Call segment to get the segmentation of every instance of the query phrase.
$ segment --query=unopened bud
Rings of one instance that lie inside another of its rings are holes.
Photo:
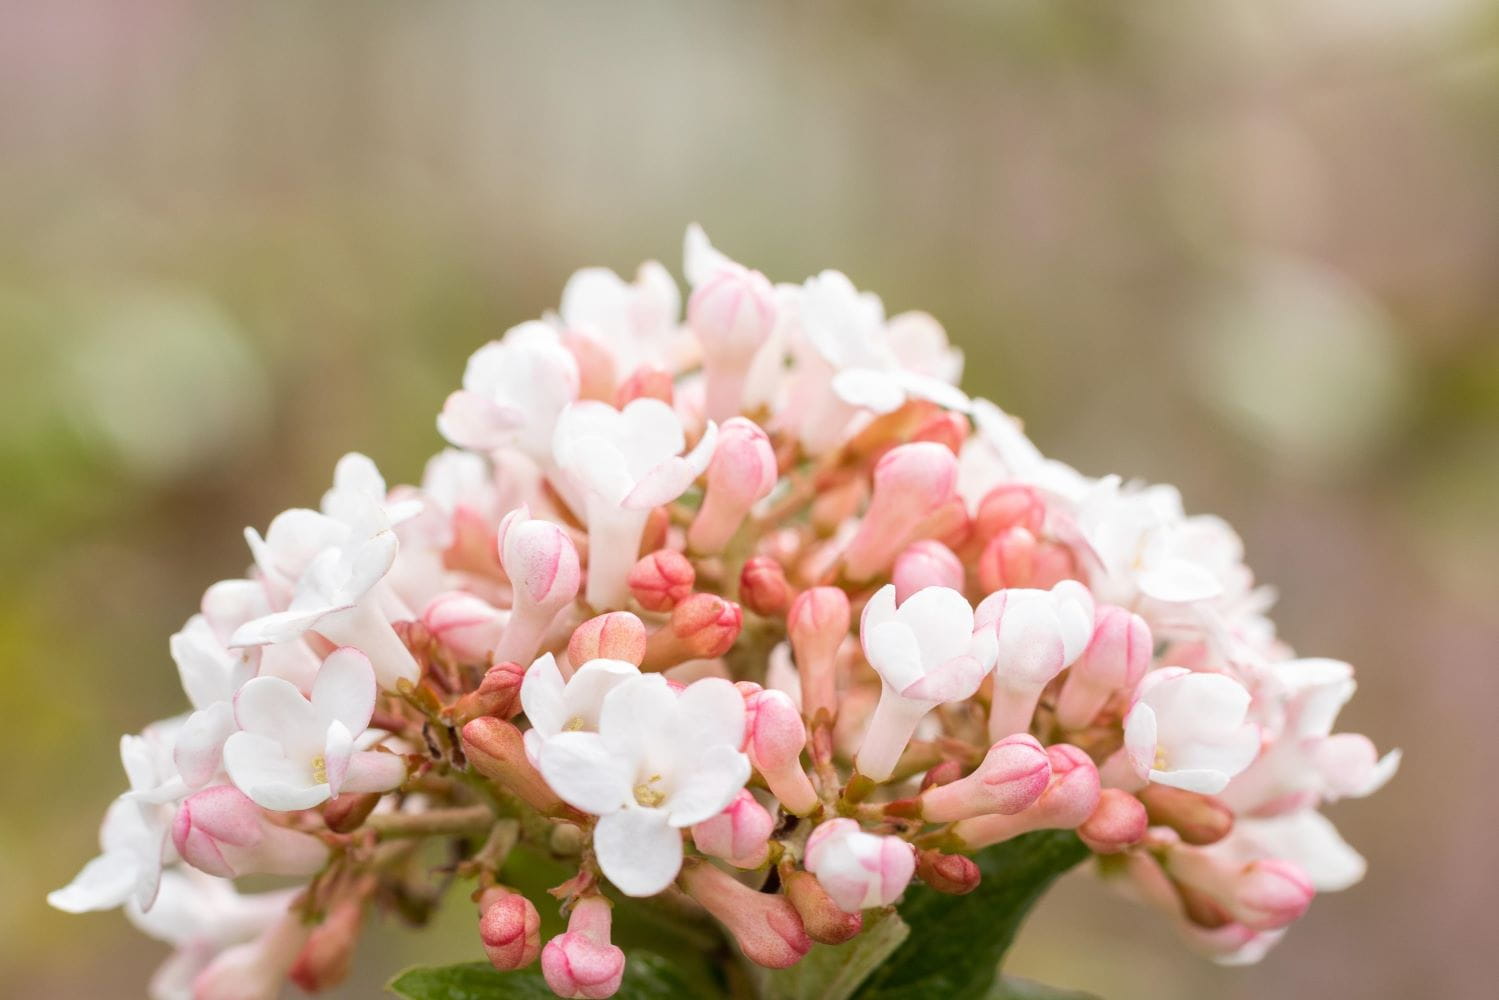
[[[382,797],[381,793],[343,793],[331,799],[321,807],[325,823],[330,830],[337,833],[348,833],[359,828],[378,805]]]
[[[565,329],[559,335],[565,347],[575,360],[579,376],[578,399],[610,402],[613,398],[617,375],[613,352],[593,337],[575,330]]]
[[[742,417],[732,417],[720,427],[717,445],[706,475],[706,486],[703,501],[689,528],[687,539],[692,552],[715,554],[722,552],[757,502],[767,496],[775,486],[779,475],[776,457],[767,434],[754,422]]]
[[[492,651],[499,643],[508,615],[475,595],[460,590],[437,595],[429,602],[422,616],[422,623],[431,637],[459,662],[471,664],[487,664]]]
[[[541,951],[540,930],[540,918],[536,907],[525,896],[501,887],[495,887],[485,891],[480,900],[480,912],[479,931],[485,952],[494,968],[503,972],[524,968],[536,960]]]
[[[541,955],[541,966],[546,983],[558,997],[604,1000],[618,992],[625,967],[625,953],[611,942],[611,905],[600,896],[591,896],[579,901],[570,916],[568,930],[547,943]]]
[[[863,831],[854,819],[838,818],[822,822],[807,839],[804,861],[806,868],[815,875],[834,902],[849,913],[872,907],[888,905],[898,899],[915,872],[915,856],[913,846],[898,837],[877,835]]]
[[[770,790],[790,813],[805,816],[818,807],[819,800],[801,764],[801,753],[807,742],[807,731],[800,713],[788,695],[778,690],[762,690],[746,698],[746,751],[752,763],[764,778]]]
[[[1015,525],[991,539],[982,552],[979,562],[980,585],[987,591],[1014,588],[1048,589],[1063,580],[1076,578],[1076,563],[1071,553],[1064,545],[1048,540],[1040,540],[1026,528]]]
[[[1007,484],[993,488],[980,502],[975,519],[975,531],[980,538],[990,539],[1014,527],[1023,528],[1033,536],[1040,536],[1045,523],[1045,506],[1036,490],[1031,485]]]
[[[522,733],[513,724],[497,718],[486,716],[472,720],[463,727],[461,736],[462,748],[469,765],[483,776],[515,794],[544,814],[557,814],[565,809],[561,801],[526,756]]]
[[[802,919],[807,935],[814,941],[835,946],[851,939],[859,934],[863,925],[862,912],[848,913],[834,903],[815,875],[802,869],[783,874],[782,883],[784,891]]]
[[[1143,803],[1151,825],[1168,827],[1176,832],[1186,844],[1197,846],[1206,846],[1220,841],[1232,831],[1235,818],[1233,810],[1217,797],[1159,784],[1151,783],[1138,793],[1139,799]]]
[[[837,652],[850,629],[851,611],[847,594],[840,588],[823,586],[809,589],[795,599],[788,613],[788,634],[801,680],[803,711],[806,718],[816,722],[820,715],[829,721],[837,716],[838,710],[835,669]]]
[[[528,663],[533,659],[551,622],[577,596],[582,579],[578,554],[572,540],[560,526],[549,521],[531,518],[527,507],[523,505],[502,520],[498,530],[498,546],[503,567],[512,584],[513,604],[510,617],[493,655],[495,660]]]
[[[652,398],[668,404],[673,403],[674,391],[674,384],[671,374],[663,369],[651,366],[642,366],[625,379],[617,391],[614,402],[616,407],[622,409],[630,402],[642,398]]]
[[[628,583],[631,593],[646,610],[659,612],[669,611],[692,592],[695,580],[695,571],[692,565],[680,552],[662,548],[642,557],[629,572]]]
[[[943,587],[962,592],[964,588],[964,568],[957,556],[946,546],[934,540],[924,540],[913,543],[897,557],[892,574],[892,581],[896,588],[896,601],[899,605],[916,592],[927,587]]]
[[[777,319],[776,291],[763,274],[725,261],[698,285],[687,302],[687,323],[702,345],[707,416],[711,419],[723,421],[739,413],[743,402],[745,377],[756,354],[770,337]]]
[[[799,962],[810,949],[811,941],[798,911],[784,895],[757,892],[708,862],[688,860],[682,869],[681,882],[688,893],[723,925],[734,938],[747,959],[767,968],[787,968]]]
[[[1024,833],[1042,829],[1074,829],[1087,820],[1097,806],[1101,789],[1097,767],[1082,750],[1067,744],[1059,744],[1046,748],[1052,772],[1050,783],[1039,799],[1029,807],[1014,815],[985,815],[960,821],[953,828],[953,833],[967,848],[978,848],[1001,842]]]
[[[585,622],[574,631],[568,645],[568,660],[575,667],[594,659],[622,660],[638,666],[643,662],[647,643],[646,627],[637,616],[630,612],[616,611],[602,614]]]
[[[924,792],[930,789],[951,783],[963,777],[963,766],[958,760],[947,759],[930,768],[924,775],[920,787],[920,791]]]
[[[745,790],[741,790],[727,808],[716,816],[695,825],[691,829],[694,844],[702,853],[722,859],[736,867],[746,869],[758,868],[766,862],[769,851],[769,839],[774,827],[774,818]]]
[[[305,992],[313,993],[332,988],[347,978],[362,927],[365,909],[363,898],[341,900],[332,906],[323,922],[312,929],[289,974],[289,979]]]
[[[868,580],[889,567],[895,556],[913,537],[921,521],[944,506],[955,493],[958,463],[952,452],[942,445],[931,442],[919,442],[892,448],[876,465],[873,475],[873,490],[869,506],[844,556],[844,569],[850,580]]]
[[[757,556],[747,560],[740,577],[740,597],[743,604],[753,612],[764,617],[779,617],[786,614],[794,597],[793,590],[780,563],[771,557]]]
[[[510,718],[520,710],[519,693],[525,674],[525,668],[513,661],[493,664],[486,672],[478,688],[462,696],[455,701],[448,714],[453,723],[460,726],[482,715],[490,715],[502,718]]]
[[[992,746],[977,769],[966,777],[925,791],[921,796],[922,817],[933,822],[948,822],[994,813],[1011,816],[1026,809],[1038,800],[1047,789],[1052,777],[1052,769],[1048,753],[1037,740],[1027,734],[1015,734],[1000,740]]]
[[[1077,828],[1078,837],[1094,852],[1100,854],[1115,854],[1143,840],[1147,831],[1148,823],[1145,807],[1136,797],[1121,789],[1108,788],[1101,790],[1098,804],[1087,820]]]
[[[721,656],[731,648],[742,627],[743,615],[738,605],[711,594],[696,593],[681,601],[673,610],[669,622],[649,637],[642,667],[648,670],[663,670],[691,659],[709,659]]]
[[[926,418],[917,428],[911,437],[914,442],[934,442],[942,445],[957,455],[960,451],[969,431],[969,420],[964,415],[948,410],[939,410]]]
[[[1093,634],[1083,654],[1070,668],[1057,703],[1057,722],[1066,729],[1085,728],[1118,690],[1132,691],[1150,666],[1153,654],[1153,644],[1150,629],[1141,616],[1112,605],[1097,608]]]
[[[328,849],[314,836],[270,823],[259,806],[233,785],[221,785],[197,791],[182,801],[173,819],[171,833],[174,846],[185,862],[211,875],[228,878],[257,874],[305,876],[318,872],[327,861]]]
[[[977,864],[969,857],[958,854],[945,854],[931,849],[918,852],[916,871],[917,877],[937,892],[954,895],[964,895],[977,888],[981,880],[981,872]]]

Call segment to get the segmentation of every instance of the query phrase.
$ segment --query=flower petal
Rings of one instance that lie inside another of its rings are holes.
[[[679,775],[676,786],[663,804],[671,826],[681,828],[705,821],[726,809],[749,779],[750,765],[747,756],[731,745],[719,744],[700,752],[688,767],[687,775]]]
[[[630,761],[613,752],[597,733],[566,732],[545,740],[539,754],[539,769],[550,787],[565,801],[583,811],[602,816],[618,811],[631,799],[634,774]]]
[[[368,657],[357,648],[346,646],[335,650],[323,661],[313,685],[311,704],[320,720],[340,722],[351,736],[360,734],[367,728],[375,705],[377,690],[374,670]]]
[[[594,847],[602,871],[622,893],[637,897],[652,896],[666,889],[679,873],[682,861],[682,834],[667,823],[665,811],[631,807],[600,818],[594,833]]]

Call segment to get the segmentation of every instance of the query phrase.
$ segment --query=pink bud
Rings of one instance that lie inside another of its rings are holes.
[[[1315,888],[1303,869],[1289,861],[1273,858],[1262,859],[1243,864],[1205,849],[1179,846],[1168,851],[1165,860],[1166,871],[1181,887],[1201,893],[1222,909],[1228,917],[1254,930],[1271,931],[1292,923],[1304,913],[1315,894]]]
[[[806,871],[796,870],[787,872],[783,869],[782,883],[784,892],[802,919],[807,935],[814,941],[825,944],[836,945],[852,939],[863,929],[863,913],[848,913],[834,903],[815,876]]]
[[[916,528],[924,518],[941,508],[953,497],[957,478],[957,459],[949,449],[935,442],[918,442],[894,447],[879,460],[873,474],[873,494],[859,528],[844,554],[844,569],[850,580],[861,581],[870,579],[889,567],[895,556],[914,536]]]
[[[964,895],[976,889],[982,880],[981,871],[972,859],[960,854],[945,854],[931,849],[918,852],[916,874],[923,882],[938,892],[955,895]]]
[[[929,789],[942,786],[958,780],[963,777],[963,768],[960,761],[949,759],[936,764],[924,774],[920,788],[923,793]]]
[[[947,410],[939,410],[930,415],[921,422],[912,435],[912,441],[939,443],[957,455],[969,433],[969,422],[967,416]]]
[[[206,788],[183,799],[172,823],[172,840],[183,860],[206,873],[228,879],[253,874],[308,876],[320,870],[327,861],[328,850],[316,837],[270,823],[263,810],[232,785]]]
[[[774,820],[768,811],[758,803],[748,791],[742,790],[722,813],[691,827],[693,842],[702,853],[723,859],[738,868],[751,869],[758,868],[767,861],[769,850],[768,841],[774,827]]]
[[[324,822],[328,829],[338,833],[349,833],[359,828],[373,811],[383,797],[382,793],[343,793],[334,797],[322,806]]]
[[[1014,815],[985,815],[960,821],[953,828],[953,834],[968,848],[975,849],[1004,841],[1024,833],[1042,829],[1074,829],[1087,820],[1097,806],[1101,791],[1098,770],[1086,753],[1069,744],[1059,744],[1047,748],[1052,775],[1049,785],[1038,800],[1029,807]]]
[[[1234,811],[1221,800],[1215,797],[1152,782],[1139,792],[1138,796],[1145,808],[1151,825],[1168,827],[1177,833],[1185,844],[1203,846],[1219,842],[1231,832],[1235,819]]]
[[[848,597],[842,589],[834,587],[814,587],[802,593],[793,602],[788,613],[788,633],[801,680],[804,715],[815,723],[822,717],[830,722],[838,713],[835,663],[837,652],[850,629],[851,611]]]
[[[638,666],[643,662],[647,641],[646,627],[636,615],[622,610],[603,614],[584,622],[575,630],[568,644],[568,660],[576,666],[593,659],[612,659],[626,661]]]
[[[513,605],[510,619],[493,654],[495,660],[527,663],[534,659],[546,630],[561,609],[572,603],[579,591],[581,574],[577,550],[564,530],[550,521],[530,518],[528,507],[522,506],[504,517],[498,531],[498,547],[502,564],[513,586]]]
[[[196,1000],[272,1000],[281,995],[286,980],[312,930],[304,924],[298,911],[288,911],[257,937],[250,941],[230,947],[219,953],[192,981],[191,996]]]
[[[752,763],[764,778],[768,787],[788,812],[802,816],[810,814],[818,805],[818,798],[801,764],[801,753],[807,742],[807,731],[800,713],[789,696],[780,690],[761,690],[746,698],[746,751]]]
[[[976,534],[982,539],[990,539],[1014,527],[1023,528],[1033,536],[1039,536],[1045,523],[1046,508],[1037,491],[1031,485],[1007,484],[993,488],[980,502],[975,519]]]
[[[610,942],[611,920],[611,903],[599,896],[590,896],[578,902],[569,919],[568,931],[548,941],[541,955],[541,968],[548,985],[558,997],[600,1000],[613,996],[619,990],[625,966],[625,953]]]
[[[1135,797],[1120,789],[1110,788],[1101,790],[1099,801],[1092,814],[1077,830],[1078,835],[1091,850],[1099,854],[1115,854],[1140,841],[1146,834],[1148,823],[1145,806]]]
[[[744,379],[754,357],[770,336],[776,323],[777,311],[774,289],[763,274],[726,262],[696,287],[688,301],[687,322],[702,346],[707,416],[722,422],[738,413],[742,404]]]
[[[679,602],[691,594],[695,580],[695,571],[692,565],[679,551],[663,548],[642,557],[629,572],[627,581],[632,594],[645,610],[659,612],[669,611]]]
[[[764,617],[779,617],[786,614],[794,597],[793,590],[780,563],[771,557],[757,556],[747,560],[740,577],[740,598],[743,604],[753,612]]]
[[[827,820],[814,829],[806,844],[804,864],[815,875],[834,902],[847,912],[891,904],[899,897],[909,883],[915,871],[915,854],[911,845],[898,837],[878,835],[864,832],[855,820],[847,818]]]
[[[497,647],[505,627],[506,614],[475,595],[461,591],[451,591],[439,595],[429,602],[421,618],[429,634],[459,662],[467,664],[487,664],[491,653]]]
[[[1141,617],[1122,608],[1109,605],[1097,609],[1094,631],[1088,646],[1078,661],[1071,666],[1059,697],[1057,707],[1057,722],[1066,729],[1085,728],[1118,690],[1132,691],[1144,675],[1152,660],[1153,644],[1149,627]]]
[[[769,494],[775,486],[779,476],[777,461],[768,436],[755,422],[742,417],[734,417],[721,424],[715,452],[707,470],[707,481],[703,502],[689,529],[687,540],[692,551],[707,554],[720,554],[738,530],[754,505]]]
[[[1010,588],[1048,589],[1062,580],[1076,578],[1076,562],[1066,546],[1047,540],[1039,540],[1031,531],[1017,525],[1002,532],[990,540],[979,558],[979,575],[981,586],[988,591]]]
[[[734,938],[747,959],[767,968],[780,969],[795,965],[810,950],[811,941],[797,909],[784,895],[757,892],[709,863],[689,860],[682,869],[681,882],[688,893],[723,925]]]
[[[486,716],[472,720],[461,729],[461,743],[468,765],[485,777],[518,796],[540,812],[555,816],[564,810],[563,804],[530,761],[525,751],[522,733],[513,725],[501,719]]]
[[[481,898],[479,930],[484,949],[493,966],[500,971],[511,971],[528,966],[535,961],[541,951],[540,932],[540,918],[536,907],[524,896],[501,887],[495,887],[486,891]]]
[[[642,398],[652,398],[670,404],[674,401],[674,382],[670,373],[660,368],[649,366],[642,366],[630,375],[620,386],[615,395],[614,405],[621,409],[634,400]]]
[[[926,587],[944,587],[962,592],[964,588],[964,568],[957,556],[946,546],[934,540],[922,540],[909,545],[896,559],[891,580],[895,584],[897,604],[903,603],[909,596]]]
[[[721,656],[732,647],[742,627],[743,615],[738,605],[711,594],[697,593],[689,596],[674,608],[669,622],[649,637],[642,667],[647,670],[663,670],[691,659],[709,659]]]
[[[334,904],[323,921],[312,929],[289,974],[289,979],[305,992],[314,993],[329,989],[341,983],[347,978],[362,927],[365,911],[364,898],[345,898]]]
[[[511,662],[496,663],[487,670],[478,688],[458,698],[447,713],[453,724],[462,725],[482,715],[490,715],[502,718],[510,718],[519,712],[519,693],[526,669],[519,664]]]
[[[1012,815],[1030,807],[1047,789],[1052,776],[1049,755],[1039,742],[1027,734],[1015,734],[1000,740],[992,746],[977,769],[966,777],[925,791],[921,796],[922,817],[933,822],[947,822],[994,813]]]

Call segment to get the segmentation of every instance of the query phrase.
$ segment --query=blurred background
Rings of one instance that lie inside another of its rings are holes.
[[[473,348],[555,303],[573,268],[659,258],[678,272],[684,225],[698,219],[726,252],[784,281],[836,266],[898,310],[930,310],[969,354],[966,386],[1024,417],[1038,444],[1082,469],[1180,483],[1190,510],[1222,512],[1241,530],[1260,576],[1281,588],[1280,627],[1301,651],[1354,661],[1363,685],[1341,725],[1406,749],[1405,769],[1382,795],[1333,807],[1332,816],[1372,865],[1362,886],[1322,899],[1260,967],[1223,970],[1189,955],[1162,922],[1075,875],[1047,899],[1016,946],[1010,971],[1116,999],[1491,996],[1496,864],[1493,715],[1499,696],[1499,183],[1499,6],[1479,0],[1263,0],[1100,4],[1076,0],[837,4],[196,4],[184,1],[0,3],[0,701],[9,711],[0,735],[0,971],[7,995],[26,999],[132,996],[164,952],[113,914],[66,918],[41,901],[94,853],[98,817],[119,786],[116,737],[184,707],[165,645],[210,582],[243,571],[242,527],[319,497],[344,450],[370,453],[393,481],[412,481],[439,442],[432,420]],[[369,997],[404,964],[481,957],[467,907],[453,907],[445,933],[378,932],[341,997]]]

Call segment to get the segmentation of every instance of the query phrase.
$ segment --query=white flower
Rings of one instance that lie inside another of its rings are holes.
[[[400,756],[357,749],[355,740],[365,732],[374,709],[376,690],[373,668],[361,651],[346,647],[330,653],[319,672],[309,700],[287,681],[262,676],[247,683],[235,699],[235,715],[241,729],[226,740],[223,755],[225,768],[234,784],[261,807],[281,811],[311,808],[342,792],[382,792],[394,789],[404,780],[405,766]]]
[[[744,786],[750,774],[749,759],[739,750],[744,736],[744,701],[738,690],[726,680],[711,678],[694,682],[677,695],[659,674],[628,678],[604,696],[597,732],[562,732],[545,740],[540,753],[540,771],[556,793],[574,807],[599,816],[593,842],[602,871],[624,894],[649,897],[665,889],[676,878],[682,862],[682,830],[722,812]]]
[[[1196,673],[1182,667],[1166,667],[1146,675],[1125,722],[1125,753],[1137,776],[1153,782],[1205,794],[1217,794],[1254,760],[1260,748],[1259,727],[1245,721],[1250,701],[1249,692],[1235,680],[1224,675]]]
[[[1037,701],[1048,683],[1082,654],[1092,637],[1095,611],[1093,600],[1087,588],[1075,581],[1063,580],[1049,590],[1013,588],[997,591],[980,603],[975,616],[981,630],[992,627],[996,639],[995,692],[990,718],[990,739],[997,739],[1015,732],[1028,732]]]
[[[129,901],[125,909],[128,920],[145,934],[173,946],[174,951],[152,976],[147,992],[152,1000],[193,1000],[192,980],[225,948],[254,939],[286,912],[298,893],[293,889],[244,895],[236,891],[231,881],[210,876],[186,866],[164,871],[156,903],[148,912]]]
[[[388,493],[385,480],[372,460],[360,453],[352,452],[344,455],[335,466],[333,487],[325,493],[321,505],[321,512],[346,525],[358,525],[365,519],[370,505],[378,508],[389,525],[394,526],[419,515],[423,508],[422,501],[413,498],[393,499]]]
[[[529,321],[509,330],[502,339],[483,346],[470,357],[463,379],[464,388],[450,395],[438,420],[438,429],[448,440],[461,447],[486,452],[513,446],[542,464],[548,460],[552,434],[559,413],[579,395],[579,373],[577,363],[552,327],[540,321]]]
[[[671,407],[653,398],[635,399],[621,410],[600,402],[584,401],[568,406],[557,423],[554,450],[557,465],[584,497],[583,515],[590,530],[586,598],[596,609],[623,607],[628,597],[627,576],[636,561],[649,510],[678,498],[707,467],[716,445],[717,430],[712,421],[691,453],[682,455],[686,443],[681,421]]]
[[[612,356],[617,377],[626,378],[644,364],[675,371],[684,348],[678,341],[677,321],[681,311],[680,294],[675,280],[658,262],[650,261],[639,267],[634,283],[627,283],[609,268],[584,268],[574,273],[565,285],[560,302],[560,324],[565,331],[587,337]]]
[[[187,719],[177,735],[173,755],[177,769],[189,788],[198,788],[209,782],[219,772],[223,743],[236,728],[232,702],[240,687],[257,673],[250,650],[228,649],[223,646],[204,616],[200,614],[189,620],[182,630],[172,636],[169,649],[178,668],[184,690],[195,710]]]
[[[546,653],[531,664],[522,681],[520,696],[523,710],[532,727],[525,733],[526,750],[533,762],[539,760],[541,746],[545,740],[563,732],[596,732],[604,699],[610,691],[629,678],[640,676],[639,667],[627,661],[601,658],[590,660],[577,667],[571,677],[565,681],[552,653]]]
[[[877,781],[888,778],[921,719],[938,704],[966,699],[973,695],[994,663],[996,644],[992,629],[974,630],[974,610],[957,590],[931,586],[917,592],[896,608],[894,585],[886,584],[865,605],[860,625],[860,637],[867,660],[883,680],[880,699],[857,755],[859,772]]]
[[[1230,836],[1207,849],[1229,855],[1243,862],[1264,858],[1280,858],[1294,863],[1304,869],[1318,892],[1343,891],[1361,881],[1368,867],[1365,859],[1344,840],[1332,822],[1314,808],[1307,808],[1268,818],[1238,817]]]

